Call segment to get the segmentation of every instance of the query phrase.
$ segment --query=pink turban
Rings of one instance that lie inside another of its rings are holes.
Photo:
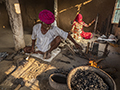
[[[74,21],[76,21],[77,19],[78,23],[82,22],[82,18],[83,18],[81,14],[78,14],[75,19]]]
[[[50,24],[54,22],[55,18],[54,14],[48,10],[44,10],[40,12],[39,15],[39,19],[46,24]]]

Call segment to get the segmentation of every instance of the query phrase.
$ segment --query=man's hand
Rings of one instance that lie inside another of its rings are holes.
[[[83,50],[83,48],[77,43],[76,42],[71,36],[72,35],[68,34],[68,38],[73,42],[76,47],[77,48],[81,50]]]
[[[34,47],[32,47],[31,52],[33,52],[34,54],[35,50]]]

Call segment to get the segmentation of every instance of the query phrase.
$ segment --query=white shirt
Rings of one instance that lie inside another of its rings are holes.
[[[41,30],[41,26],[43,26],[39,23],[40,24],[36,24],[33,28],[32,36],[32,40],[33,40],[37,39],[36,44],[36,45],[38,49],[39,50],[43,52],[45,52],[50,49],[50,44],[54,39],[56,36],[59,36],[66,40],[68,35],[69,34],[56,26],[51,25],[52,28],[48,30],[49,31],[45,34],[42,34]]]

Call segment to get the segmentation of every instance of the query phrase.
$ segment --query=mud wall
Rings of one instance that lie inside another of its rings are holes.
[[[19,0],[21,11],[21,12],[23,23],[24,30],[30,30],[30,32],[33,26],[36,21],[36,20],[40,19],[38,17],[39,12],[44,9],[51,10],[49,11],[54,12],[54,0],[28,0],[30,1],[26,0]],[[3,28],[4,25],[6,28],[10,28],[9,22],[9,18],[6,10],[6,6],[5,5],[4,2],[0,3],[0,28]]]
[[[21,7],[22,16],[23,20],[23,24],[25,29],[29,29],[32,28],[32,27],[36,21],[37,20],[39,20],[38,16],[40,11],[44,9],[51,10],[49,11],[54,12],[54,0],[28,0],[30,1],[26,0],[19,0]]]
[[[72,23],[77,13],[77,11],[81,11],[79,12],[83,15],[83,19],[87,24],[89,23],[94,19],[95,19],[98,14],[99,14],[98,21],[97,30],[102,33],[105,33],[108,25],[108,23],[110,23],[110,20],[108,19],[111,19],[115,3],[116,0],[82,0],[58,0],[58,14],[57,23],[59,27],[68,32],[71,30]],[[22,18],[23,22],[24,30],[29,30],[31,31],[35,21],[39,19],[38,16],[39,12],[44,9],[47,9],[53,12],[54,12],[54,0],[23,0],[19,0],[21,8]],[[3,28],[4,25],[7,29],[7,27],[9,28],[10,27],[9,23],[9,19],[4,2],[2,3],[0,3],[0,28]],[[88,28],[84,28],[84,31],[94,31],[94,24]],[[112,27],[111,23],[109,26],[110,31]]]
[[[8,19],[9,18],[7,12],[6,8],[5,3],[0,3],[0,28],[9,28],[10,26]]]

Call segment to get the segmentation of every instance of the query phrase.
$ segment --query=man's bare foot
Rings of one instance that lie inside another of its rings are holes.
[[[49,59],[51,57],[51,53],[47,52],[45,52],[43,56],[43,59]]]

